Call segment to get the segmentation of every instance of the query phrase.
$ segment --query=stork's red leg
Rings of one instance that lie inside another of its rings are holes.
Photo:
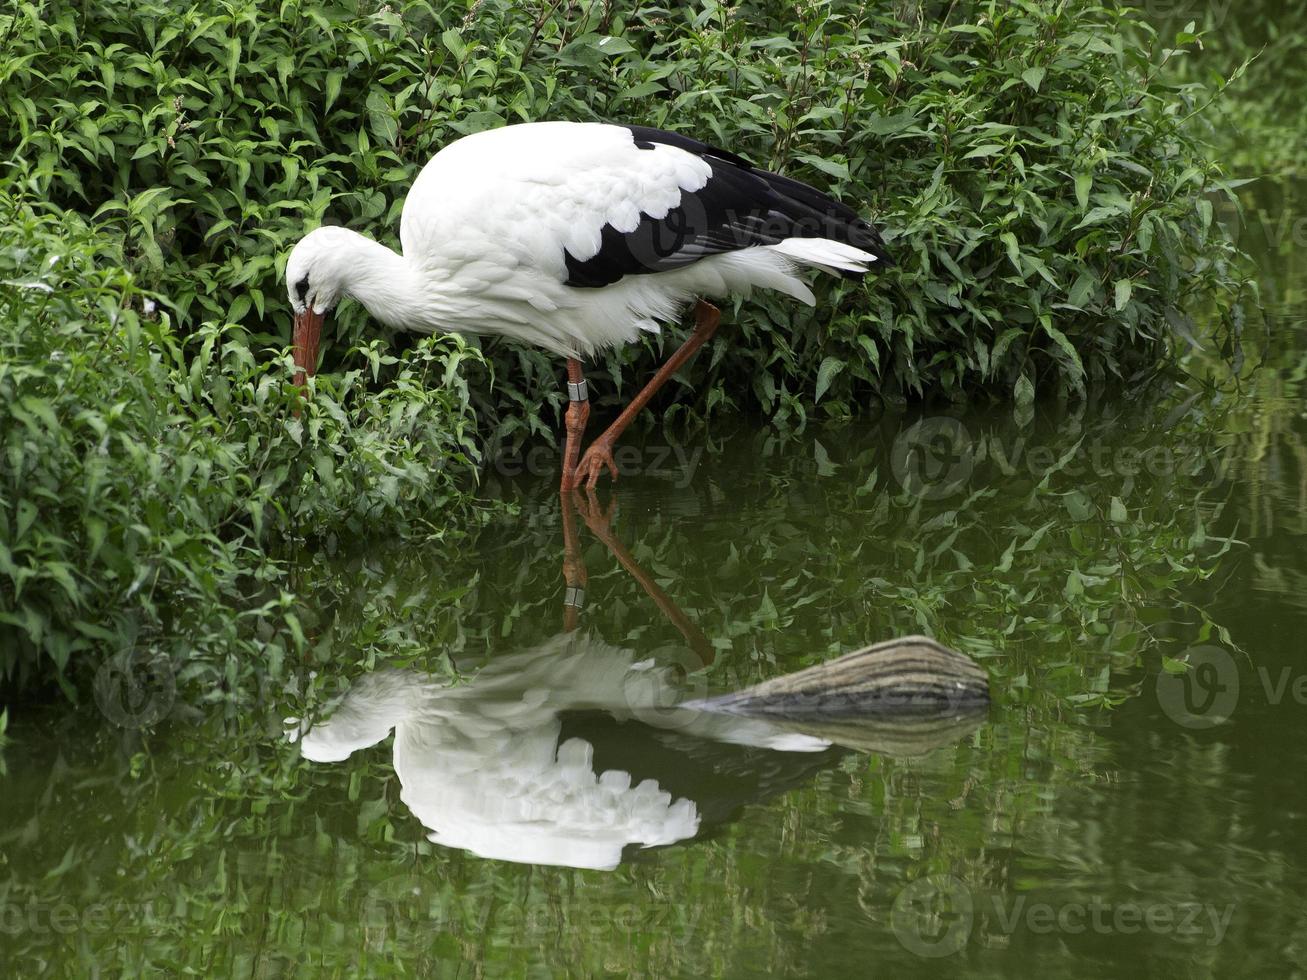
[[[580,612],[583,606],[588,578],[587,571],[580,549],[572,493],[566,491],[560,494],[560,500],[564,542],[564,552],[563,571],[565,583],[564,606],[564,632],[571,632],[577,628]]]
[[[689,361],[703,344],[712,337],[720,323],[720,310],[700,299],[695,306],[696,325],[690,336],[678,350],[672,354],[646,386],[636,395],[609,428],[591,444],[574,473],[574,485],[585,483],[588,488],[594,488],[605,466],[614,480],[619,474],[612,453],[613,446],[622,433],[662,386],[685,364]]]
[[[659,586],[652,575],[637,562],[631,552],[612,530],[611,523],[616,504],[615,498],[606,512],[601,510],[593,493],[585,497],[578,491],[576,495],[576,508],[592,533],[603,542],[618,561],[632,576],[679,631],[699,657],[702,665],[707,666],[713,663],[715,655],[712,645],[691,619]]]
[[[577,486],[576,469],[581,446],[581,440],[585,431],[590,409],[585,381],[582,372],[581,362],[575,358],[567,358],[569,405],[565,415],[566,437],[561,480],[561,490],[565,495]]]

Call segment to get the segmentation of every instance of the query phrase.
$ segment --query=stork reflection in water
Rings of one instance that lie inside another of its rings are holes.
[[[845,754],[841,744],[899,755],[918,755],[959,740],[983,717],[973,712],[823,731],[803,731],[783,722],[685,707],[686,674],[710,663],[712,647],[699,629],[636,561],[612,528],[611,513],[563,494],[565,631],[527,649],[491,660],[462,685],[413,670],[379,670],[357,679],[330,717],[310,724],[295,723],[287,736],[299,740],[302,757],[318,763],[338,762],[393,735],[393,760],[403,802],[427,829],[430,841],[496,860],[593,869],[615,869],[628,848],[665,846],[696,837],[711,823],[732,819],[745,804],[767,800],[801,783]],[[683,635],[690,653],[682,664],[662,662],[612,645],[578,626],[587,579],[578,535],[582,524],[599,539]]]

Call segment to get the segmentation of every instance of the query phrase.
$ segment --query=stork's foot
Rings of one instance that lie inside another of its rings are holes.
[[[619,472],[612,453],[612,441],[602,436],[593,442],[584,454],[575,471],[575,486],[584,486],[590,491],[596,487],[602,472],[606,467],[614,483],[618,477]]]
[[[580,449],[581,441],[585,431],[590,409],[588,400],[572,400],[565,415],[566,435],[566,442],[563,459],[560,489],[563,494],[569,493],[578,486],[578,478],[576,462]]]
[[[573,496],[574,506],[592,533],[606,543],[611,540],[613,535],[611,524],[615,516],[617,507],[617,498],[613,497],[606,508],[601,507],[595,493],[588,491],[583,494],[577,491]]]

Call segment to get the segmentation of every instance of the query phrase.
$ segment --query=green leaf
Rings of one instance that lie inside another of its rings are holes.
[[[647,98],[663,91],[665,87],[662,82],[653,80],[643,82],[622,90],[609,102],[610,106],[615,106],[623,101]]]
[[[814,401],[819,402],[833,380],[845,367],[844,362],[832,356],[828,356],[822,362],[818,371]]]
[[[1086,302],[1098,286],[1098,279],[1092,272],[1082,271],[1077,278],[1068,295],[1067,301],[1069,305],[1078,308],[1083,308]]]
[[[374,88],[368,95],[366,102],[369,126],[382,145],[393,146],[397,144],[399,128],[392,108],[384,92]]]
[[[1016,339],[1023,335],[1024,331],[1019,328],[1013,327],[1005,330],[994,343],[990,353],[992,367],[997,367],[1002,360],[1007,350]]]
[[[1068,572],[1066,581],[1063,588],[1063,594],[1069,599],[1074,599],[1079,596],[1083,595],[1085,591],[1083,579],[1077,570],[1073,569]]]
[[[1030,67],[1021,73],[1022,80],[1037,94],[1046,75],[1046,69],[1042,67]]]
[[[1081,210],[1084,211],[1088,208],[1089,197],[1093,183],[1093,177],[1092,173],[1086,172],[1075,174],[1074,182],[1076,199]]]
[[[861,333],[858,337],[858,343],[866,352],[876,372],[880,373],[880,355],[879,350],[874,340],[870,337]]]
[[[1034,402],[1035,392],[1034,385],[1026,374],[1022,373],[1017,380],[1014,386],[1013,394],[1016,404],[1020,407],[1030,406]]]
[[[1116,311],[1122,311],[1129,304],[1132,293],[1132,284],[1130,279],[1118,279],[1114,285],[1115,303],[1114,303]]]
[[[870,135],[887,136],[903,132],[910,128],[916,120],[916,113],[912,110],[907,110],[902,112],[886,116],[874,113],[867,118],[861,128]]]
[[[1087,521],[1092,515],[1092,507],[1090,499],[1083,491],[1073,490],[1064,497],[1064,504],[1071,519],[1077,523]]]
[[[441,40],[446,49],[452,54],[459,63],[465,59],[467,48],[460,31],[456,29],[447,29],[441,35]]]
[[[325,87],[325,109],[330,110],[337,99],[341,90],[344,73],[339,71],[330,71],[327,76]]]
[[[1075,230],[1103,223],[1122,216],[1129,208],[1125,206],[1101,206],[1094,208],[1075,226]]]
[[[1041,328],[1057,345],[1067,356],[1074,367],[1076,379],[1083,379],[1086,374],[1080,357],[1074,346],[1064,333],[1054,326],[1049,316],[1045,314],[1040,316],[1039,320]]]
[[[227,45],[227,69],[229,84],[234,87],[238,70],[240,66],[242,49],[242,43],[240,37],[231,37]]]
[[[1000,234],[1000,241],[1005,245],[1008,258],[1011,263],[1019,273],[1024,273],[1021,263],[1021,256],[1020,245],[1014,233],[1008,231]]]
[[[849,179],[849,174],[848,164],[838,160],[810,154],[801,154],[796,157],[802,162],[838,179]]]
[[[1013,539],[1005,550],[995,568],[997,572],[1004,573],[1011,570],[1012,565],[1017,545],[1016,539]]]
[[[1128,515],[1126,507],[1119,497],[1114,496],[1111,498],[1109,515],[1110,519],[1113,523],[1125,523],[1128,519]]]

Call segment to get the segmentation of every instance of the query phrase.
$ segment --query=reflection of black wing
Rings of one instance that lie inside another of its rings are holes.
[[[713,172],[704,187],[694,192],[683,191],[679,205],[657,219],[642,213],[636,229],[624,233],[607,224],[601,231],[601,247],[595,255],[583,262],[566,253],[567,285],[581,287],[602,287],[629,275],[654,273],[677,269],[708,256],[760,245],[774,245],[788,238],[826,238],[867,251],[885,262],[884,244],[877,230],[848,207],[800,181],[754,168],[737,155],[679,135],[646,127],[628,126],[639,149],[651,149],[657,144],[670,145],[697,155],[709,164]]]
[[[635,721],[619,722],[604,712],[565,713],[560,743],[571,737],[582,737],[594,747],[593,766],[596,774],[612,769],[630,772],[633,785],[650,777],[675,798],[692,799],[701,815],[700,836],[712,826],[734,820],[743,806],[767,801],[808,782],[815,774],[834,765],[846,752],[837,748],[819,752],[783,752],[714,741],[652,728]]]

